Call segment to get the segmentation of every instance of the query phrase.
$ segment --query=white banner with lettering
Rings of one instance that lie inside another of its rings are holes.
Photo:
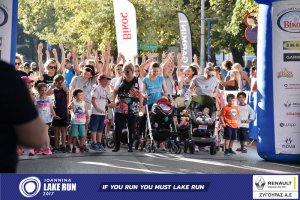
[[[299,145],[300,137],[300,72],[299,68],[300,58],[300,0],[289,0],[287,1],[283,1],[273,2],[273,72],[273,78],[274,90],[273,94],[274,102],[274,117],[275,139],[275,148],[276,154],[300,154],[300,143]]]
[[[180,33],[181,47],[181,51],[183,62],[183,67],[185,68],[189,66],[193,61],[192,60],[192,46],[191,35],[191,31],[189,21],[187,17],[184,13],[180,12],[178,12],[179,25]]]
[[[125,57],[127,61],[134,61],[134,56],[137,55],[137,33],[136,16],[136,12],[134,7],[132,3],[127,0],[113,0],[116,30],[118,52],[123,54]]]

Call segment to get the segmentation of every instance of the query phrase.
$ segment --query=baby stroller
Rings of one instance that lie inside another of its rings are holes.
[[[187,111],[186,106],[187,101],[185,97],[176,97],[174,101],[175,108],[174,109],[174,116],[175,128],[179,138],[180,143],[186,141],[184,140],[188,139],[189,131],[189,126],[190,122],[189,116]]]
[[[169,99],[162,98],[157,101],[157,103],[152,106],[152,110],[150,113],[146,105],[147,125],[147,142],[145,148],[147,152],[155,152],[159,143],[166,141],[166,148],[172,153],[180,154],[181,150],[179,143],[179,138],[177,134],[176,128],[174,125],[174,119],[173,121],[174,114],[174,110]]]
[[[184,145],[184,152],[186,153],[188,149],[190,153],[193,154],[195,150],[195,145],[202,147],[205,146],[210,146],[210,154],[215,155],[217,150],[216,143],[215,127],[216,103],[215,99],[208,96],[205,95],[193,97],[188,101],[187,106],[189,110],[190,120],[189,136],[187,140],[185,140]],[[209,113],[210,119],[204,117],[204,109],[209,108]]]

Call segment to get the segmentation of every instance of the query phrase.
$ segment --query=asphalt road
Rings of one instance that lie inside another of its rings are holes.
[[[166,152],[149,153],[137,151],[129,154],[125,145],[119,152],[115,153],[108,149],[104,152],[75,153],[58,153],[50,155],[44,155],[28,156],[27,152],[20,157],[17,173],[42,173],[65,174],[72,174],[76,173],[85,174],[89,173],[96,174],[110,174],[149,173],[158,174],[162,173],[177,174],[193,173],[196,174],[228,174],[232,173],[237,174],[264,174],[268,173],[277,174],[300,174],[300,164],[290,164],[267,162],[260,158],[256,152],[256,147],[252,146],[248,148],[248,153],[241,153],[228,157],[224,156],[223,152],[219,151],[216,155],[211,155],[203,150],[194,154],[183,153],[179,154],[173,154]]]

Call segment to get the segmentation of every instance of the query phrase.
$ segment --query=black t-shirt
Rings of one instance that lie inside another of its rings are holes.
[[[0,104],[0,145],[0,173],[12,173],[16,171],[17,161],[17,155],[16,151],[18,142],[16,133],[14,130],[14,125],[21,125],[31,121],[38,117],[38,114],[31,100],[27,89],[24,83],[15,70],[16,69],[12,66],[0,61],[0,89],[1,93]]]
[[[20,77],[25,76],[29,76],[29,74],[28,74],[23,71],[17,70],[17,72]]]
[[[59,89],[55,88],[54,91],[54,98],[55,96],[54,107],[55,112],[58,116],[63,117],[68,116],[67,107],[67,96],[66,92],[62,89]]]
[[[55,74],[54,76],[50,76],[46,74],[43,74],[44,80],[43,81],[39,80],[36,82],[35,86],[36,86],[40,83],[44,83],[48,85],[49,87],[53,82],[53,78],[54,80]]]

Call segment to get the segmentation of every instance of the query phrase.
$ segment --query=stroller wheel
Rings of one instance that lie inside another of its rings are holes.
[[[175,154],[178,150],[178,149],[177,145],[173,144],[172,144],[170,148],[170,153]]]
[[[110,149],[115,147],[115,143],[113,139],[110,138],[106,140],[106,144],[107,148],[111,148]]]
[[[151,146],[152,148],[152,146],[148,144],[148,145],[145,146],[146,153],[150,153],[152,149]]]
[[[151,148],[151,152],[154,153],[156,152],[156,148],[154,143],[153,143]]]
[[[181,153],[181,149],[180,145],[176,145],[177,147],[177,151],[174,153],[179,154]]]
[[[138,150],[139,146],[139,140],[135,140],[134,143],[135,150]]]
[[[194,154],[195,148],[195,143],[193,142],[189,142],[189,148],[190,154]]]
[[[143,151],[144,147],[145,149],[146,144],[146,143],[147,142],[143,141],[142,142],[140,145],[140,151]]]
[[[215,155],[216,153],[216,151],[217,149],[215,144],[211,144],[210,149],[210,155]]]
[[[188,141],[186,139],[184,142],[184,153],[187,153],[188,147]]]

